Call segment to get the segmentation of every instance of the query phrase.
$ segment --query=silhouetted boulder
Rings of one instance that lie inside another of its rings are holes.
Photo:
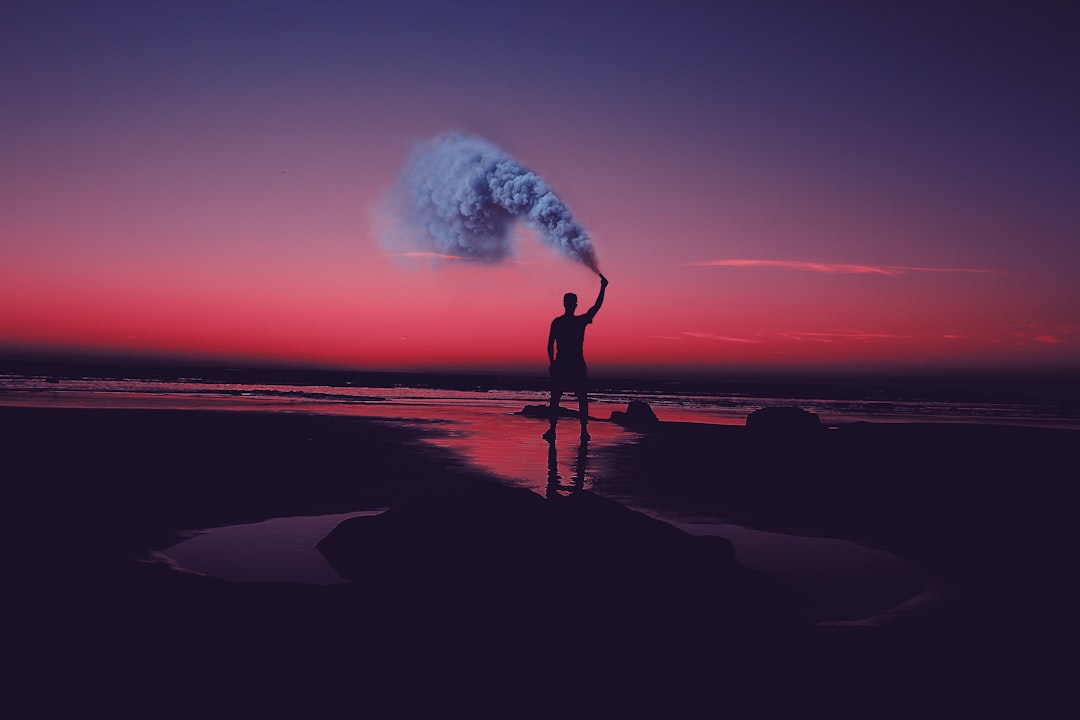
[[[628,428],[638,430],[646,430],[655,428],[661,423],[649,405],[642,401],[634,400],[629,402],[626,411],[613,411],[611,415],[611,421]]]
[[[450,603],[469,614],[477,608],[514,607],[524,598],[538,607],[571,599],[582,607],[617,608],[616,615],[696,613],[694,622],[727,622],[720,619],[776,618],[799,606],[795,594],[772,577],[737,564],[732,543],[719,538],[701,538],[587,491],[546,499],[528,489],[494,486],[456,494],[420,499],[393,508],[377,516],[352,518],[342,522],[316,546],[338,573],[374,594],[390,597],[392,602]]]
[[[800,434],[818,433],[825,429],[817,415],[799,408],[790,406],[777,406],[763,408],[753,411],[746,419],[745,424],[747,428],[757,432],[763,432],[779,434]]]
[[[518,414],[533,418],[550,419],[550,405],[526,405]],[[578,418],[581,414],[577,411],[559,406],[559,417]]]

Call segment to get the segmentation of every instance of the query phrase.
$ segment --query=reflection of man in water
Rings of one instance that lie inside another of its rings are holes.
[[[583,354],[583,345],[586,326],[590,324],[603,302],[608,281],[601,273],[600,278],[601,284],[599,293],[593,306],[583,315],[573,315],[577,305],[577,296],[573,293],[566,293],[563,301],[565,313],[552,320],[547,346],[552,384],[550,403],[550,427],[543,437],[550,442],[554,441],[559,409],[562,393],[566,390],[574,391],[578,397],[582,440],[587,440],[588,404],[586,381],[587,370]]]
[[[559,472],[556,443],[552,442],[548,444],[548,482],[546,490],[546,498],[551,499],[558,497],[564,497],[583,490],[587,478],[588,444],[584,442],[579,445],[574,471],[568,484],[563,484]]]

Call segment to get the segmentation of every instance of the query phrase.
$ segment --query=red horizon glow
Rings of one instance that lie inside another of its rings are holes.
[[[578,292],[583,310],[591,304],[596,289],[587,272],[525,239],[520,262],[505,267],[463,262],[402,266],[386,256],[369,256],[364,283],[354,283],[352,268],[337,267],[291,275],[282,267],[274,284],[245,288],[242,268],[234,267],[235,282],[220,264],[212,275],[198,275],[198,288],[184,277],[134,278],[124,269],[91,278],[72,273],[67,279],[1,272],[0,301],[9,310],[0,317],[0,334],[8,347],[227,358],[372,369],[500,368],[522,370],[543,366],[547,324],[559,311],[563,291]],[[595,373],[621,367],[723,370],[728,367],[836,367],[866,365],[1052,365],[1077,356],[1078,328],[1066,322],[1025,323],[1004,287],[1024,281],[1010,273],[972,273],[960,281],[945,274],[804,271],[800,263],[755,263],[718,267],[657,266],[650,269],[654,287],[678,287],[682,293],[641,296],[634,284],[640,277],[614,259],[608,298],[586,338],[587,358]]]

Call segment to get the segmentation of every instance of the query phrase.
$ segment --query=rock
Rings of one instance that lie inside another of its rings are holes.
[[[628,405],[626,411],[612,411],[610,421],[626,427],[637,430],[647,430],[656,428],[661,423],[649,405],[643,401],[633,400]]]
[[[752,412],[746,419],[745,424],[747,428],[757,432],[764,432],[776,434],[800,434],[818,433],[825,429],[817,415],[793,406],[775,406],[758,409]]]
[[[535,418],[546,419],[550,418],[550,405],[526,405],[518,414],[528,417]],[[580,414],[578,411],[560,407],[559,412],[560,417],[578,418]]]
[[[587,491],[546,499],[525,488],[494,486],[456,494],[420,499],[393,508],[380,515],[344,520],[316,546],[338,573],[374,594],[382,593],[395,602],[417,602],[436,597],[467,614],[477,609],[514,608],[524,599],[534,608],[573,600],[580,607],[616,608],[616,617],[668,613],[688,621],[712,623],[781,616],[799,607],[795,594],[774,578],[737,564],[732,543],[719,538],[701,538]]]

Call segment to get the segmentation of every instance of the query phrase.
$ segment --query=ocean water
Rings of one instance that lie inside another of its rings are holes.
[[[150,405],[161,407],[314,411],[373,416],[421,414],[432,407],[520,409],[526,405],[547,404],[546,379],[498,376],[362,373],[280,373],[222,369],[212,373],[150,372],[145,369],[104,373],[97,369],[68,372],[0,372],[0,404],[131,407]],[[876,422],[953,422],[992,423],[1080,429],[1080,380],[1075,377],[954,377],[942,378],[783,382],[683,382],[596,380],[590,393],[590,416],[605,419],[634,399],[647,402],[662,421],[741,424],[754,409],[778,405],[796,406],[817,414],[823,423]],[[564,406],[575,407],[572,397],[564,396]]]

